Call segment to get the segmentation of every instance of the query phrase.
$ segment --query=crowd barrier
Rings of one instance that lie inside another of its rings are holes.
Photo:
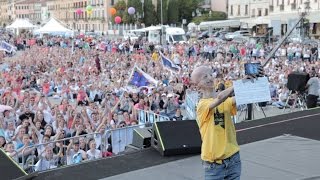
[[[21,152],[22,156],[21,157],[21,163],[19,163],[22,168],[32,172],[33,171],[37,171],[35,170],[39,169],[39,163],[37,166],[37,162],[44,158],[43,157],[45,149],[46,146],[50,145],[54,148],[57,143],[62,143],[63,148],[62,152],[63,156],[59,157],[59,161],[53,162],[49,164],[49,166],[44,169],[40,167],[40,170],[44,170],[51,169],[62,166],[67,165],[67,157],[66,153],[67,147],[71,140],[74,141],[79,141],[82,139],[88,144],[88,140],[92,138],[96,138],[97,135],[100,135],[100,133],[91,133],[89,134],[88,134],[72,137],[62,139],[45,143],[43,143],[32,145],[25,149]],[[107,141],[103,142],[104,141],[101,141],[100,154],[102,157],[102,153],[106,151],[107,144]],[[90,149],[88,145],[87,145],[86,145],[84,150],[85,152]],[[36,154],[36,149],[38,150],[37,155]],[[27,151],[28,153],[25,152]]]
[[[51,169],[67,165],[67,155],[66,153],[67,147],[71,140],[77,141],[81,139],[86,142],[86,149],[84,149],[85,152],[90,149],[88,145],[88,140],[93,138],[96,139],[98,135],[100,139],[99,145],[100,143],[100,151],[102,158],[111,144],[112,150],[112,154],[117,155],[125,151],[127,145],[132,144],[133,138],[133,133],[134,129],[139,128],[143,128],[147,125],[151,125],[155,122],[162,121],[167,121],[171,120],[168,117],[142,110],[138,110],[138,116],[139,124],[137,125],[114,129],[107,130],[104,134],[97,133],[93,133],[79,136],[66,138],[54,141],[32,145],[22,151],[21,163],[19,163],[22,168],[27,169],[31,172],[40,169],[39,171],[44,170]],[[44,169],[38,167],[37,163],[41,159],[42,155],[40,154],[36,155],[36,149],[44,150],[46,145],[54,145],[58,143],[62,143],[63,146],[62,157],[59,157],[59,161],[52,164],[48,167]],[[25,152],[28,151],[28,154]]]
[[[170,118],[168,116],[164,116],[159,114],[157,114],[151,111],[144,111],[146,110],[137,109],[137,113],[138,119],[139,124],[146,124],[151,123],[151,124],[155,122],[164,121],[170,121]]]
[[[189,119],[196,119],[196,107],[199,100],[199,96],[198,92],[194,91],[187,91],[186,93],[185,104],[186,112]]]

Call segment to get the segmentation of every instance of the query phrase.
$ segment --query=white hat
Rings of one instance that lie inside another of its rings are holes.
[[[166,96],[169,98],[173,97],[173,95],[174,94],[170,93]]]

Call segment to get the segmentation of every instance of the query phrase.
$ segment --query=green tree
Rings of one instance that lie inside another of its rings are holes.
[[[143,11],[142,10],[142,5],[141,0],[128,0],[127,5],[127,10],[130,7],[134,7],[135,9],[135,14],[133,15],[129,15],[126,9],[126,13],[128,17],[128,23],[135,23],[137,19],[136,20],[136,15],[139,14],[141,15]]]
[[[196,17],[192,19],[192,22],[196,23],[197,24],[198,24],[204,21],[212,21],[223,20],[227,19],[227,14],[223,12],[215,11],[213,11],[210,16],[208,12],[204,13],[201,17]]]
[[[178,0],[170,0],[168,6],[168,23],[170,24],[174,24],[179,23],[179,10],[180,12],[179,4]]]
[[[146,26],[154,25],[158,24],[157,17],[157,13],[156,13],[154,5],[152,4],[152,0],[145,0],[144,5],[144,22]]]
[[[185,19],[189,22],[191,21],[193,17],[192,16],[192,12],[196,11],[196,10],[199,6],[199,4],[203,1],[201,0],[178,0],[179,16],[179,20]]]
[[[163,16],[163,24],[167,24],[168,22],[168,0],[162,0],[162,4]],[[157,0],[157,10],[156,14],[157,13],[158,20],[161,24],[161,0]]]
[[[117,13],[113,16],[112,17],[112,22],[116,23],[114,21],[114,20],[116,16],[120,16],[122,19],[126,20],[124,16],[125,16],[126,11],[127,7],[126,2],[123,0],[121,0],[117,2],[114,6],[114,7],[117,11]]]

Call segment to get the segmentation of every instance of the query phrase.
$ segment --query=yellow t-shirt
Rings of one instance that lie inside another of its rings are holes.
[[[159,60],[159,56],[158,53],[154,52],[152,55],[152,60],[154,61],[158,61]]]
[[[197,109],[197,120],[202,140],[201,156],[202,160],[211,162],[222,163],[222,160],[228,158],[240,150],[236,138],[236,133],[234,125],[231,119],[231,111],[233,106],[232,99],[233,98],[229,98],[217,107],[219,113],[224,114],[224,122],[219,122],[215,121],[214,116],[214,112],[216,112],[216,108],[210,110],[209,107],[214,100],[213,98],[201,99],[198,104]]]
[[[225,87],[227,88],[232,87],[233,84],[232,81],[228,80],[226,81],[225,82]]]

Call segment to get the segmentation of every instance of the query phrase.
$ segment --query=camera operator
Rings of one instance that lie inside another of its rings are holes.
[[[311,73],[311,77],[308,81],[306,87],[308,91],[307,100],[307,108],[315,108],[317,105],[317,101],[319,97],[319,94],[320,84],[318,76],[315,70],[313,69]]]

